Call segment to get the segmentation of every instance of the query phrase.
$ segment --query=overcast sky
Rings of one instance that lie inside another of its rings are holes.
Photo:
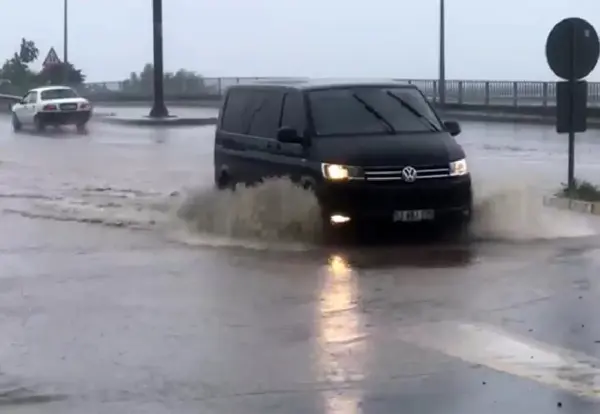
[[[163,0],[165,64],[167,70],[190,69],[209,77],[226,76],[292,76],[432,78],[437,76],[438,60],[438,0],[256,0]],[[546,36],[553,25],[563,18],[577,16],[600,26],[600,0],[446,0],[447,16],[447,77],[464,79],[553,80],[553,76],[547,67],[544,52]],[[69,58],[75,65],[83,69],[90,81],[122,80],[132,71],[138,71],[152,59],[152,0],[69,0]],[[9,2],[2,10],[3,29],[0,38],[0,53],[3,60],[17,50],[21,36],[34,40],[40,49],[41,61],[52,45],[61,57],[63,52],[63,0],[22,0]],[[588,79],[600,81],[600,68]]]

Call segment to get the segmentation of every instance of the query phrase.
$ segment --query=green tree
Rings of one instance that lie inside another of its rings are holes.
[[[75,68],[72,63],[62,63],[45,66],[37,75],[36,79],[38,83],[46,85],[49,84],[62,84],[66,83],[70,85],[81,85],[85,80],[85,76],[81,70]],[[65,72],[67,76],[65,81]]]
[[[163,78],[165,93],[178,94],[193,94],[202,93],[205,87],[203,77],[197,73],[187,70],[181,69],[174,73],[169,72],[165,73]],[[138,73],[133,72],[127,80],[123,81],[123,90],[130,93],[143,94],[151,94],[153,90],[153,82],[154,78],[153,65],[149,63],[144,66],[142,71]]]
[[[25,89],[29,88],[35,78],[35,73],[29,69],[29,64],[35,61],[39,55],[39,51],[34,42],[26,39],[22,38],[18,53],[14,53],[12,57],[7,59],[0,70],[0,78],[3,79],[8,92],[19,94]]]
[[[19,61],[25,64],[29,64],[35,61],[39,56],[39,50],[33,41],[26,40],[25,38],[22,38],[19,53],[15,54],[15,58],[18,56]]]
[[[33,41],[22,38],[18,49],[18,53],[14,53],[12,57],[6,60],[0,69],[0,79],[3,80],[2,91],[6,93],[21,94],[31,87],[47,84],[56,84],[67,83],[71,85],[78,85],[84,82],[85,76],[82,72],[70,63],[63,63],[44,67],[41,71],[37,73],[31,70],[29,65],[34,62],[39,58],[39,50]],[[65,72],[67,76],[65,80]]]

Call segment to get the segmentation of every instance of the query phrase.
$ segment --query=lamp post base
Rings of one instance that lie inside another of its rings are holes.
[[[153,107],[151,109],[149,115],[150,118],[165,118],[169,117],[169,113],[167,108],[165,104],[157,104],[155,103]]]

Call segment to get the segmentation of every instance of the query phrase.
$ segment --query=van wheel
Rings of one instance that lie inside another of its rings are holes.
[[[226,190],[228,189],[233,190],[235,186],[233,181],[229,175],[229,174],[223,172],[216,181],[216,188],[219,190]]]
[[[12,125],[13,129],[15,132],[19,132],[22,128],[22,125],[17,116],[14,112],[12,115]]]

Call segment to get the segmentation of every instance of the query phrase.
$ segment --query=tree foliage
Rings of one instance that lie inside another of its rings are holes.
[[[22,94],[28,89],[36,86],[52,84],[67,84],[75,86],[84,82],[85,78],[81,70],[79,70],[70,63],[63,63],[44,67],[39,71],[32,70],[30,65],[37,61],[39,57],[39,50],[33,41],[22,38],[18,51],[14,53],[12,57],[6,60],[0,69],[0,84],[3,88],[3,92]]]
[[[82,71],[77,69],[70,63],[62,63],[44,67],[37,75],[39,83],[44,84],[61,84],[78,85],[84,82],[85,76]],[[67,77],[65,82],[65,73]]]
[[[39,50],[33,41],[26,40],[25,38],[22,38],[18,55],[16,53],[14,58],[18,58],[19,61],[25,64],[29,64],[37,60],[39,56]]]
[[[189,91],[197,92],[201,90],[205,87],[203,77],[195,72],[181,69],[175,72],[168,72],[164,74],[163,82],[165,91],[172,93],[179,93],[184,94]],[[154,68],[152,64],[148,63],[144,67],[140,73],[132,72],[129,78],[123,82],[123,91],[133,93],[149,93],[153,90],[154,74]]]

